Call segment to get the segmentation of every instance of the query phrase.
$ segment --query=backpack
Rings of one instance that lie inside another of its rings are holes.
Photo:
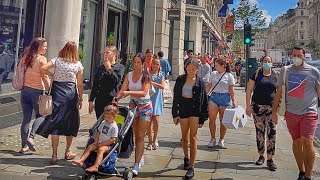
[[[25,61],[21,60],[17,67],[16,72],[14,75],[12,82],[12,86],[15,90],[20,91],[22,88],[24,84],[24,83],[26,68],[24,64],[24,62]]]

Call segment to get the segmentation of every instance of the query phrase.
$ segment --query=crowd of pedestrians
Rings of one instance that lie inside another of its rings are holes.
[[[133,70],[124,75],[124,66],[117,59],[119,54],[116,47],[109,44],[104,50],[103,64],[97,68],[94,78],[89,100],[89,113],[95,112],[97,120],[101,117],[105,120],[99,127],[94,143],[88,147],[79,160],[72,162],[81,166],[91,151],[98,151],[97,159],[94,165],[86,170],[90,172],[96,172],[104,154],[114,146],[118,132],[115,120],[118,110],[115,105],[109,105],[129,95],[134,102],[129,106],[137,107],[133,129],[134,133],[135,153],[134,164],[132,170],[134,175],[138,175],[140,169],[144,164],[144,150],[155,150],[159,148],[158,137],[160,117],[163,113],[164,100],[163,91],[167,84],[171,70],[169,61],[165,59],[162,51],[155,54],[149,49],[145,50],[145,54],[139,53],[132,58]],[[267,157],[267,166],[272,172],[278,168],[272,158],[275,154],[277,114],[278,105],[281,98],[282,91],[286,91],[286,112],[285,117],[293,142],[293,151],[300,171],[298,180],[309,180],[311,176],[315,154],[313,143],[317,121],[318,98],[320,94],[320,74],[318,70],[304,63],[304,50],[300,48],[294,48],[292,52],[294,64],[282,69],[280,75],[272,70],[272,58],[268,56],[262,57],[262,67],[251,76],[246,91],[246,114],[253,117],[256,130],[256,137],[257,149],[259,157],[255,165],[262,165]],[[77,156],[71,151],[72,138],[77,136],[80,123],[79,110],[82,106],[83,86],[83,67],[80,61],[76,43],[71,41],[66,43],[62,49],[57,53],[57,57],[48,61],[45,56],[48,45],[44,38],[36,38],[25,50],[20,61],[26,69],[24,83],[21,92],[21,101],[23,112],[23,120],[21,126],[21,154],[31,151],[36,151],[36,145],[34,139],[37,134],[47,138],[50,134],[52,145],[52,157],[50,161],[52,165],[58,163],[57,150],[60,136],[66,136],[65,160],[72,160]],[[173,90],[172,118],[175,125],[180,124],[182,145],[184,157],[183,168],[187,171],[184,178],[191,179],[194,175],[195,162],[197,155],[197,132],[209,118],[210,137],[208,147],[225,147],[225,136],[228,130],[222,123],[225,110],[230,107],[237,108],[234,89],[235,84],[239,82],[241,67],[241,57],[233,67],[233,62],[226,56],[211,57],[207,54],[194,55],[192,50],[185,52],[184,63],[184,74],[177,77]],[[45,93],[52,95],[53,107],[52,114],[44,117],[39,114],[38,97]],[[216,140],[216,118],[219,113],[220,131],[219,140]],[[35,111],[36,119],[30,131],[32,111]],[[146,133],[148,137],[148,143],[145,148],[144,140]],[[236,82],[231,70],[232,66],[236,72]]]

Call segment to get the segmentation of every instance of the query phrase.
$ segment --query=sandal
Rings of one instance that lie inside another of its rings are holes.
[[[146,148],[146,150],[152,150],[153,149],[152,144],[148,144]]]
[[[57,154],[53,154],[51,159],[50,162],[51,165],[56,165],[57,161]]]
[[[26,147],[22,148],[19,152],[20,154],[24,155],[28,153],[29,149],[28,147]]]
[[[156,142],[152,145],[153,150],[157,150],[155,149],[159,148],[159,144],[160,143]]]
[[[31,151],[35,152],[36,151],[35,146],[34,140],[31,138],[29,138],[26,143]]]
[[[71,150],[67,150],[65,151],[65,155],[64,159],[67,160],[73,160],[76,156],[76,154],[72,153]]]

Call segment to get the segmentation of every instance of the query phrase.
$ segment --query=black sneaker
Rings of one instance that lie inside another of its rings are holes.
[[[261,155],[257,161],[256,160],[256,165],[263,165],[265,160],[266,159],[262,156]]]
[[[268,160],[267,161],[267,167],[268,167],[270,171],[276,171],[277,169],[277,167],[274,163],[272,159]]]
[[[190,167],[190,162],[188,158],[184,158],[184,170],[188,170]]]
[[[186,180],[193,179],[194,175],[194,169],[193,168],[189,168],[186,174],[185,173],[185,178]]]
[[[298,176],[298,179],[296,180],[305,180],[305,172],[300,172]]]

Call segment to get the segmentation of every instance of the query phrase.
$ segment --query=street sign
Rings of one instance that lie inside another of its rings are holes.
[[[181,11],[178,9],[168,9],[168,20],[180,20],[181,15]]]

